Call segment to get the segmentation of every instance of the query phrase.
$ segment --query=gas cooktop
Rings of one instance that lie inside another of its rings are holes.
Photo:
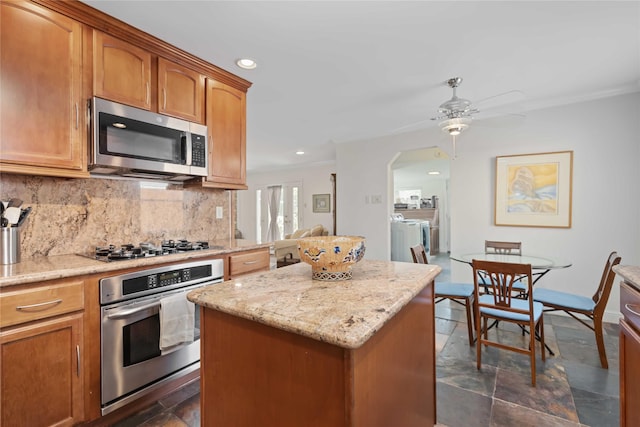
[[[125,260],[168,255],[190,251],[210,249],[222,249],[222,246],[209,246],[208,242],[202,241],[191,242],[186,240],[164,240],[158,246],[151,243],[141,243],[137,246],[132,244],[112,245],[96,247],[94,253],[90,255],[97,260],[108,262],[112,261]]]

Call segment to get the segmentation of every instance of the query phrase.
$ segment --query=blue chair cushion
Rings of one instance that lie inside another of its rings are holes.
[[[555,307],[566,308],[570,310],[578,310],[592,313],[595,308],[595,303],[591,298],[557,291],[543,288],[534,289],[533,296],[534,300],[546,305]]]
[[[459,297],[468,297],[474,294],[474,288],[473,284],[463,283],[439,282],[435,282],[435,295],[445,295]]]
[[[488,315],[505,319],[520,321],[529,321],[529,314],[524,314],[514,313],[498,309],[484,307],[480,307],[480,312]],[[519,299],[513,298],[511,302],[512,309],[513,308],[529,311],[529,301],[525,299]],[[543,312],[543,304],[535,301],[533,305],[534,317],[534,322],[537,322]],[[478,302],[481,304],[494,304],[494,296],[486,294],[480,296]]]

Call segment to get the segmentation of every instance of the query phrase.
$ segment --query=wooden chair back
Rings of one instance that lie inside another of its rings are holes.
[[[505,263],[489,261],[473,260],[472,264],[474,272],[475,297],[481,307],[493,308],[516,313],[533,315],[533,299],[529,298],[529,310],[516,309],[512,307],[512,300],[520,290],[512,288],[516,282],[522,282],[523,277],[527,277],[528,295],[532,293],[532,272],[530,264]],[[487,298],[481,303],[479,299],[479,287],[481,286],[486,289],[493,297],[492,304]],[[479,273],[485,276],[488,283],[479,283]]]
[[[520,255],[522,254],[521,250],[522,242],[493,241],[485,240],[485,253],[509,254]]]
[[[609,256],[605,265],[599,286],[592,298],[595,304],[594,314],[598,313],[602,314],[608,301],[615,276],[615,272],[613,271],[613,267],[621,262],[621,257],[614,251]]]
[[[410,248],[414,263],[427,264],[428,264],[428,261],[426,251],[423,245],[419,244]]]

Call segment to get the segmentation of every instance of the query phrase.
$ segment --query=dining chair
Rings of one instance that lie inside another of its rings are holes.
[[[532,282],[531,264],[506,263],[490,261],[473,260],[472,265],[474,272],[475,321],[476,327],[477,369],[481,369],[482,344],[530,355],[532,385],[536,386],[536,373],[535,340],[540,339],[542,360],[545,361],[544,340],[543,305],[530,298],[524,299],[513,297],[513,286],[519,277],[527,276],[528,295],[531,295]],[[489,339],[488,328],[488,320],[514,323],[523,328],[528,328],[529,336],[528,348],[520,347]],[[480,294],[479,272],[484,272],[489,281],[490,294]]]
[[[614,251],[609,255],[604,268],[598,288],[592,297],[588,297],[544,288],[536,288],[533,294],[534,301],[541,303],[545,306],[545,311],[562,311],[575,319],[593,331],[594,331],[602,368],[608,369],[608,364],[603,335],[603,317],[606,305],[609,298],[615,276],[613,267],[621,262],[621,257]],[[592,324],[588,323],[577,315],[582,315],[591,320]]]
[[[473,314],[474,288],[472,284],[464,283],[438,282],[436,280],[434,291],[436,304],[446,299],[450,300],[458,304],[465,306],[466,312],[468,333],[469,345],[473,345],[475,341],[473,334],[473,324],[472,320]],[[427,254],[424,245],[420,244],[410,248],[414,263],[428,264]]]
[[[493,241],[485,240],[485,253],[507,254],[520,255],[522,254],[522,242],[500,241]]]
[[[522,255],[522,242],[506,241],[497,241],[485,240],[485,253],[489,254],[512,255]],[[517,280],[514,284],[513,288],[519,297],[526,297],[526,285],[521,280]],[[480,277],[483,283],[488,283],[488,281],[480,272]],[[488,293],[488,287],[484,286],[485,293]]]

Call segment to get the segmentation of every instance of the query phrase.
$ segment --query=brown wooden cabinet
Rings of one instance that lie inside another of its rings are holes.
[[[2,88],[0,106],[0,171],[5,172],[74,177],[87,177],[85,138],[86,131],[85,94],[83,87],[83,25],[65,16],[27,1],[3,1],[0,6],[0,84]]]
[[[207,124],[210,130],[210,172],[206,179],[192,181],[190,185],[230,189],[246,189],[246,92],[251,83],[79,2],[0,0],[0,143],[0,172],[69,177],[90,177],[87,169],[88,127],[87,100],[93,95],[136,107]]]
[[[204,123],[205,81],[204,75],[169,60],[156,56],[140,47],[98,31],[94,31],[94,92],[96,96],[143,109],[157,112],[199,123]],[[157,68],[154,64],[157,59]]]
[[[620,368],[620,423],[622,427],[640,425],[640,409],[637,404],[640,400],[640,365],[638,361],[640,357],[640,291],[635,287],[623,282],[620,288],[620,310],[624,317],[620,321],[620,341],[619,346]]]
[[[82,281],[55,281],[36,287],[19,287],[0,293],[0,304],[2,315],[2,328],[0,332],[0,418],[2,426],[72,426],[84,420],[83,374],[83,315],[84,301]]]
[[[206,122],[209,133],[209,174],[202,186],[232,189],[247,189],[246,180],[246,93],[221,82],[211,79],[207,79],[206,88]]]
[[[152,55],[148,51],[99,31],[93,31],[93,56],[94,94],[99,97],[119,102],[146,110],[151,110],[151,73]]]
[[[169,115],[182,118],[193,122],[204,123],[205,83],[205,77],[201,74],[188,68],[162,58],[158,58],[158,112]]]
[[[270,266],[270,257],[269,248],[237,253],[229,255],[229,265],[227,271],[230,273],[226,280],[237,278],[242,275],[269,270]]]
[[[422,293],[403,308],[358,349],[344,348],[204,307],[201,308],[201,418],[203,426],[254,426],[263,425],[320,427],[357,426],[377,427],[388,426],[433,426],[436,420],[433,286],[429,285]],[[247,401],[252,403],[247,411]]]

